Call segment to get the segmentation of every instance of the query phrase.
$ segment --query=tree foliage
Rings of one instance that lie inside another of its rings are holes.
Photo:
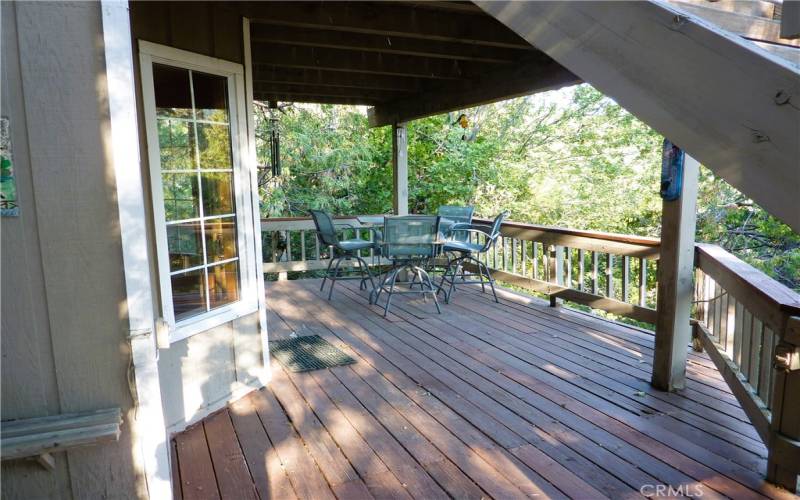
[[[442,204],[474,204],[478,214],[489,217],[502,210],[510,210],[514,220],[569,227],[656,236],[660,233],[661,201],[658,194],[662,137],[591,86],[581,85],[569,89],[520,98],[411,122],[408,126],[409,148],[409,211],[416,213],[433,213]],[[391,128],[369,129],[363,107],[294,105],[280,112],[282,175],[268,179],[262,190],[262,216],[302,215],[310,208],[323,208],[337,214],[388,213],[392,207]],[[702,169],[698,205],[698,240],[716,242],[795,289],[800,289],[800,237],[707,169]],[[267,110],[259,106],[257,136],[268,138]],[[262,142],[259,153],[260,164],[267,164],[269,151]],[[467,117],[465,129],[457,118],[463,113]]]

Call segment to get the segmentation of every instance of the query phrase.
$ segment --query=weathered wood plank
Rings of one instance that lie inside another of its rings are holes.
[[[210,454],[202,423],[198,424],[175,436],[175,441],[179,459],[181,486],[184,499],[216,499],[220,498]],[[181,456],[188,458],[181,460]]]
[[[245,397],[231,404],[229,410],[236,434],[247,462],[256,488],[261,498],[269,498],[293,500],[297,498],[288,478],[252,404],[249,397]]]
[[[258,498],[254,484],[227,409],[224,409],[204,419],[203,423],[216,479],[220,494],[223,498],[254,499]]]

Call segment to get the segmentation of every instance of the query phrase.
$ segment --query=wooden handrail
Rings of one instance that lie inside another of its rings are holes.
[[[587,230],[583,230],[554,226],[541,225],[511,221],[504,221],[503,227],[537,230],[538,231],[597,239],[616,242],[655,247],[660,246],[660,239],[656,238],[643,236]],[[475,218],[474,221],[483,224],[490,224],[492,219]]]
[[[800,419],[800,346],[800,295],[716,245],[699,243],[695,249],[695,264],[698,274],[696,286],[699,321],[695,326],[696,334],[769,450],[767,479],[794,490],[800,469],[800,431],[796,424]]]
[[[729,291],[733,288],[740,290],[746,290],[758,296],[772,307],[792,315],[800,315],[800,294],[780,283],[717,245],[702,243],[696,243],[696,266],[702,269]]]
[[[586,250],[631,257],[639,257],[658,260],[660,252],[660,240],[656,238],[595,231],[581,230],[508,221],[503,223],[501,230],[503,235],[514,238],[540,242],[553,245],[566,247],[579,248]],[[483,224],[492,223],[489,219],[475,218],[475,222]]]

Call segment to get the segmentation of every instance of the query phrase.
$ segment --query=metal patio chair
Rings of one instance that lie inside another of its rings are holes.
[[[388,313],[393,294],[421,294],[425,297],[432,295],[437,312],[441,311],[436,295],[437,290],[424,267],[425,262],[435,256],[440,243],[439,232],[440,216],[398,216],[385,218],[384,224],[382,248],[382,256],[391,260],[393,264],[377,288],[370,296],[370,302],[377,305],[383,291],[388,295],[384,309],[384,318]],[[398,277],[404,270],[414,277],[410,280],[398,281]],[[410,285],[407,290],[399,291],[397,287],[404,284]],[[419,291],[413,288],[418,278],[420,286]]]
[[[452,293],[456,288],[457,279],[460,275],[459,284],[480,284],[484,293],[486,283],[490,285],[495,301],[499,303],[494,286],[495,281],[485,263],[480,260],[479,255],[491,250],[500,234],[500,229],[504,219],[508,216],[508,212],[504,211],[497,215],[491,225],[475,224],[456,224],[450,229],[463,233],[476,235],[476,243],[467,238],[466,242],[455,239],[448,240],[443,246],[442,251],[445,255],[458,254],[453,260],[448,257],[448,262],[440,282],[437,292],[443,291],[445,295],[445,302],[448,304]],[[464,269],[464,263],[471,263],[477,267],[477,273],[467,273]],[[484,238],[482,243],[479,239]]]
[[[438,208],[437,214],[442,218],[441,226],[443,238],[448,236],[452,239],[460,241],[468,241],[469,237],[469,233],[460,231],[456,233],[452,233],[452,225],[445,228],[444,220],[452,221],[456,224],[471,224],[473,218],[474,206],[465,206],[443,205]]]
[[[367,279],[375,291],[375,283],[368,265],[360,255],[358,251],[374,248],[375,242],[357,238],[340,240],[336,231],[346,228],[357,229],[349,223],[335,223],[332,218],[327,212],[319,210],[310,210],[309,212],[313,219],[316,227],[317,236],[322,243],[331,249],[330,260],[321,284],[320,291],[323,291],[327,280],[331,281],[330,289],[328,295],[328,300],[331,299],[334,286],[337,280],[346,280],[361,279],[360,288],[365,288]],[[359,264],[360,276],[342,276],[340,267],[343,260],[351,261],[355,259]],[[335,262],[335,268],[331,269]]]

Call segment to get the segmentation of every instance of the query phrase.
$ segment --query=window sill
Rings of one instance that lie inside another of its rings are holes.
[[[243,300],[210,312],[178,322],[176,325],[172,326],[169,334],[170,344],[178,342],[197,334],[202,333],[216,327],[232,321],[241,317],[254,313],[258,311],[258,304],[256,300]]]

